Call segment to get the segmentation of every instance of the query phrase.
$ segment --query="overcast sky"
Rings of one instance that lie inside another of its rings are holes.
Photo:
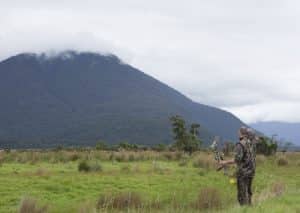
[[[110,52],[117,55],[126,62],[138,68],[173,87],[195,101],[225,109],[233,113],[246,122],[267,121],[275,120],[293,122],[300,122],[300,38],[300,0],[188,0],[184,1],[168,0],[110,0],[106,1],[98,0],[50,0],[46,1],[34,0],[21,1],[13,0],[0,0],[0,60],[24,51],[39,52],[53,50],[59,51],[66,49],[85,51]]]

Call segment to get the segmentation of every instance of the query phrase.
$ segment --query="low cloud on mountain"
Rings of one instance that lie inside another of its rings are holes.
[[[300,121],[300,116],[296,116],[300,105],[300,77],[298,60],[300,47],[299,34],[300,3],[294,0],[280,1],[275,0],[257,1],[220,0],[204,1],[144,1],[133,0],[119,1],[98,1],[94,0],[80,1],[73,0],[57,1],[39,1],[35,0],[23,1],[5,0],[1,2],[0,15],[0,60],[24,51],[42,52],[46,50],[57,51],[68,49],[85,50],[104,53],[111,52],[117,55],[127,62],[139,68],[182,92],[196,101],[229,110],[246,122],[278,120],[283,121]]]

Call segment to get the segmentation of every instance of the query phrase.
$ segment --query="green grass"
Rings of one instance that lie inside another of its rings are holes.
[[[195,202],[201,189],[209,187],[217,189],[220,193],[222,204],[221,212],[300,212],[300,168],[299,164],[300,154],[295,154],[287,157],[290,163],[286,166],[277,166],[276,161],[279,156],[267,158],[257,166],[257,171],[253,186],[254,196],[254,205],[250,207],[238,207],[236,200],[236,185],[229,183],[229,179],[220,172],[210,169],[195,168],[192,161],[199,155],[205,155],[212,160],[212,156],[202,153],[198,153],[190,159],[187,165],[179,166],[180,160],[169,160],[159,157],[143,160],[120,162],[101,159],[96,155],[89,157],[90,161],[101,163],[102,171],[98,172],[78,172],[78,165],[80,159],[73,161],[56,162],[41,158],[33,162],[31,158],[28,162],[23,159],[21,164],[17,159],[18,154],[8,154],[13,156],[4,156],[2,166],[0,166],[0,212],[17,212],[22,197],[33,197],[41,204],[48,205],[49,212],[77,212],[81,209],[86,209],[86,205],[91,209],[95,209],[99,196],[111,193],[115,194],[119,192],[138,192],[142,197],[144,209],[132,210],[139,212],[149,211],[168,212],[195,212],[199,211],[192,208],[191,203]],[[273,183],[281,183],[285,188],[283,194],[276,196],[272,189]],[[159,202],[161,207],[157,209],[151,209],[151,205],[154,201]]]

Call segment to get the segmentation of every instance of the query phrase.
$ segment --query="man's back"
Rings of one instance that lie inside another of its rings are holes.
[[[255,160],[255,144],[252,144],[250,140],[245,138],[242,138],[239,143],[237,143],[235,150],[235,161],[237,164],[237,175],[240,176],[245,176],[250,177],[255,175],[255,169],[256,165]]]

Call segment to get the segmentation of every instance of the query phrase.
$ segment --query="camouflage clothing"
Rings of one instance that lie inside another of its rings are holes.
[[[237,173],[236,171],[237,177],[238,199],[238,200],[241,205],[247,204],[251,204],[251,198],[252,194],[251,187],[252,181],[255,174],[255,169],[256,165],[255,158],[256,154],[255,153],[255,143],[252,143],[249,139],[245,138],[242,138],[239,143],[237,143],[235,150],[235,156],[234,158],[237,165]]]
[[[237,165],[237,176],[246,176],[250,177],[254,176],[255,172],[255,168],[256,164],[255,159],[256,156],[255,151],[255,146],[250,140],[243,138],[245,139],[241,139],[239,143],[237,143],[235,150],[235,156],[234,158]]]
[[[253,178],[253,177],[242,176],[238,176],[237,179],[237,198],[240,205],[251,205],[252,190],[251,189]]]

